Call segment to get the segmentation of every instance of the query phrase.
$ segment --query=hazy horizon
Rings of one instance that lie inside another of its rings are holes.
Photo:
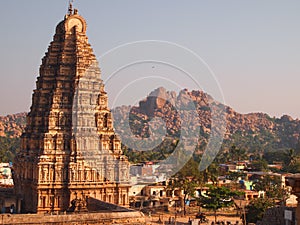
[[[189,73],[202,85],[204,90],[214,96],[210,91],[211,84],[206,75],[204,63],[213,71],[215,80],[220,89],[219,97],[223,98],[225,103],[239,113],[263,112],[278,117],[286,114],[300,119],[299,85],[300,81],[300,32],[299,28],[300,16],[300,2],[295,0],[286,2],[274,0],[262,1],[257,0],[240,2],[229,0],[225,2],[209,1],[189,1],[188,3],[177,0],[154,1],[109,1],[75,0],[74,6],[88,23],[87,34],[90,43],[99,61],[111,105],[130,104],[144,98],[153,87],[164,86],[168,89],[178,90],[183,88],[194,89],[199,86],[189,83],[180,68],[189,67]],[[51,1],[12,0],[1,2],[0,19],[3,31],[0,38],[1,54],[1,80],[0,115],[4,115],[28,111],[31,104],[31,98],[42,59],[53,37],[56,25],[62,20],[67,10],[68,1],[55,0]],[[132,46],[115,55],[105,55],[110,50],[126,43],[138,42],[144,40],[154,40],[173,43],[193,51],[204,61],[200,69],[198,64],[176,50],[167,51],[168,46],[154,48],[148,44],[134,51]],[[123,70],[110,80],[114,69],[140,58],[144,60],[158,60],[149,62]],[[173,57],[177,67],[171,68],[170,64],[159,64],[158,61],[165,62]],[[125,94],[120,94],[123,85],[130,87]],[[145,75],[146,88],[139,79]],[[129,79],[136,79],[134,86]],[[115,101],[117,95],[122,97]]]

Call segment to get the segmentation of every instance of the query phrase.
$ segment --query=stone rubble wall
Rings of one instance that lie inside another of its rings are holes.
[[[125,225],[129,224],[134,225],[145,225],[146,223],[145,219],[142,213],[138,212],[111,212],[109,213],[88,213],[82,214],[56,215],[32,214],[2,214],[0,218],[2,223],[8,225],[32,225],[37,224],[42,225],[46,224],[57,225],[91,225],[89,224],[98,225],[109,225],[107,224]]]
[[[275,207],[277,208],[272,208],[268,209],[265,213],[262,221],[257,222],[257,225],[282,225],[286,224],[286,222],[284,218],[284,211],[286,210],[290,210],[294,212],[295,210],[294,208],[280,207]]]

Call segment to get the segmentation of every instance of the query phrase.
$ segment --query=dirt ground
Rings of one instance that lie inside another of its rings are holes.
[[[189,225],[189,220],[195,220],[195,214],[192,214],[184,216],[176,216],[176,221],[175,219],[175,215],[170,213],[156,213],[158,214],[147,215],[146,219],[147,223],[147,225],[166,224],[181,225]],[[217,221],[226,223],[229,222],[233,225],[237,224],[242,225],[242,221],[239,216],[233,215],[235,214],[230,214],[226,215],[222,214],[217,216]],[[211,225],[213,223],[215,219],[213,215],[210,215],[206,214],[206,218],[208,219],[208,222],[204,223],[200,223],[203,224],[207,224]]]

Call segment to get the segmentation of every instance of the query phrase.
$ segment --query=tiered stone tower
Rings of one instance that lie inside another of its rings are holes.
[[[72,211],[86,208],[87,198],[91,197],[111,203],[127,206],[129,202],[128,196],[129,186],[129,164],[126,156],[122,155],[120,140],[114,132],[111,113],[108,107],[108,100],[100,74],[100,70],[95,56],[86,36],[86,22],[70,4],[69,11],[62,22],[57,25],[56,32],[40,67],[40,75],[37,79],[36,88],[33,93],[31,110],[27,117],[27,125],[22,137],[21,150],[16,157],[14,164],[14,178],[16,194],[19,199],[18,207],[23,212],[40,213],[58,211]]]

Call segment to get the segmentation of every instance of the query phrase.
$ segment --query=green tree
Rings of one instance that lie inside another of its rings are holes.
[[[282,149],[278,150],[268,150],[264,151],[263,158],[270,164],[274,163],[275,162],[281,162],[285,161],[286,156],[286,152]]]
[[[208,185],[209,188],[205,195],[201,194],[199,202],[200,202],[201,207],[210,210],[214,212],[215,219],[215,223],[217,220],[217,210],[228,207],[232,206],[234,204],[233,197],[237,196],[242,194],[242,192],[236,191],[231,191],[229,188],[225,187],[219,187],[211,185]]]
[[[230,185],[231,189],[236,190],[239,188],[240,184],[238,183],[239,179],[245,179],[246,175],[245,173],[241,172],[231,172],[227,173],[229,181],[230,179],[231,181]]]
[[[218,180],[219,172],[219,168],[217,164],[215,163],[211,163],[206,169],[201,172],[203,179],[204,182],[206,183],[210,181],[215,185],[217,184]]]
[[[294,149],[290,149],[286,151],[284,155],[284,164],[282,169],[284,172],[295,173],[299,173],[300,171],[300,159],[299,154],[296,153]]]
[[[281,169],[285,172],[292,173],[300,173],[300,161],[298,161],[288,166],[282,168],[284,169]]]
[[[198,169],[198,163],[191,159],[186,164],[182,169],[173,176],[171,180],[171,184],[168,187],[168,189],[175,190],[175,189],[183,191],[184,195],[182,199],[181,200],[181,206],[184,210],[184,214],[186,214],[186,203],[189,197],[193,197],[195,195],[196,187],[200,186],[202,182],[203,178],[201,174]]]
[[[271,199],[265,198],[256,198],[258,199],[253,199],[246,207],[246,219],[247,223],[256,223],[258,220],[262,220],[264,214],[267,209],[272,207],[275,206],[275,202]]]
[[[270,199],[283,201],[282,200],[286,197],[286,192],[284,188],[282,187],[281,178],[278,176],[274,176],[266,175],[253,182],[254,190],[259,191],[265,191],[266,197]]]
[[[259,159],[257,160],[256,160],[251,163],[251,167],[253,171],[268,171],[268,164],[266,160],[264,159]]]
[[[246,151],[244,149],[238,148],[234,145],[233,144],[229,150],[229,157],[230,161],[239,161],[243,160],[247,158]]]
[[[295,163],[299,157],[296,153],[294,149],[290,149],[286,151],[284,155],[285,155],[284,164],[284,166],[289,166]]]
[[[19,151],[20,147],[20,138],[14,138],[4,137],[0,137],[0,162],[6,162],[13,161],[14,158],[16,153]]]

